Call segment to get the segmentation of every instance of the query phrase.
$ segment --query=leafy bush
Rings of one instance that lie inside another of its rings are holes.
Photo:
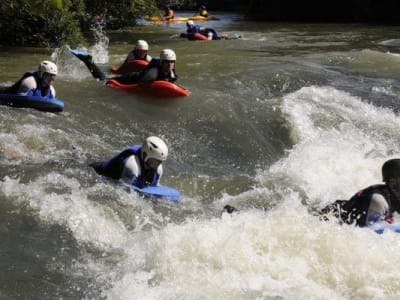
[[[1,43],[10,45],[41,46],[53,47],[63,43],[79,43],[85,40],[80,29],[80,20],[84,15],[84,3],[80,0],[66,0],[62,1],[46,0],[12,0],[1,2],[0,21],[0,37]]]
[[[126,26],[136,24],[136,18],[141,15],[150,14],[157,10],[157,4],[156,0],[121,0],[117,1],[107,0],[99,0],[95,1],[87,0],[9,0],[5,1],[0,1],[0,44],[9,45],[37,46],[48,47],[58,47],[62,45],[68,44],[72,45],[83,44],[87,41],[83,35],[92,26],[94,22],[103,19],[107,28],[116,29]]]

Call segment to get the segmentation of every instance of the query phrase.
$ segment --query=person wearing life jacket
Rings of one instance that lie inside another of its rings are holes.
[[[208,10],[207,12],[206,7],[205,5],[201,5],[199,9],[199,15],[206,18],[208,17]]]
[[[212,28],[207,28],[201,27],[193,22],[193,20],[188,20],[186,23],[187,28],[186,33],[186,38],[187,36],[191,40],[194,34],[199,33],[205,36],[209,40],[219,40],[225,38],[222,35]]]
[[[193,21],[192,20],[188,20],[186,23],[187,28],[186,33],[189,34],[200,33],[202,28],[198,25],[195,25]]]
[[[202,34],[201,31],[203,28],[198,25],[195,25],[193,21],[192,20],[188,20],[186,23],[186,26],[187,28],[185,33],[181,33],[180,37],[187,38],[190,40],[195,40],[195,34]]]
[[[124,63],[126,63],[132,60],[144,60],[148,62],[150,62],[152,58],[148,53],[149,47],[148,43],[144,40],[138,40],[135,45],[134,49],[130,52],[126,58]]]
[[[164,13],[163,20],[165,21],[169,21],[174,19],[174,11],[168,6],[164,6]]]
[[[160,54],[160,58],[153,58],[147,66],[140,72],[135,72],[112,78],[123,84],[151,82],[157,80],[163,80],[171,82],[175,82],[178,78],[175,69],[176,60],[176,56],[175,52],[171,49],[163,49]]]
[[[10,87],[7,88],[3,91],[6,93],[16,94],[26,96],[38,96],[51,98],[55,98],[56,94],[55,90],[52,84],[54,82],[58,72],[57,66],[52,62],[47,60],[43,60],[39,65],[38,71],[29,71],[24,74],[17,82]]]
[[[117,180],[121,179],[125,182],[136,187],[141,188],[148,186],[158,186],[163,172],[162,163],[167,159],[168,153],[168,148],[165,142],[160,138],[155,136],[151,136],[146,138],[142,144],[129,147],[124,150],[109,160],[102,162],[96,162],[90,164],[98,174]]]
[[[390,159],[383,164],[382,168],[383,184],[372,185],[358,192],[348,200],[338,200],[322,209],[319,213],[325,219],[332,215],[336,217],[341,221],[348,224],[355,224],[360,227],[369,226],[377,222],[385,221],[389,223],[393,222],[393,213],[400,213],[400,159]]]
[[[178,78],[175,70],[176,56],[175,52],[171,49],[163,49],[160,54],[160,58],[153,58],[150,62],[142,71],[138,72],[133,72],[125,74],[120,76],[108,78],[104,72],[93,62],[91,55],[87,54],[83,54],[79,53],[74,55],[84,62],[88,68],[94,78],[107,82],[108,80],[113,79],[123,84],[140,83],[148,82],[158,80],[163,80],[171,82],[175,82]]]

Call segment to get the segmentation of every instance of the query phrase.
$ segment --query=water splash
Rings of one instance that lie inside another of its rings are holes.
[[[92,56],[95,63],[99,63],[103,64],[108,63],[109,59],[108,52],[109,43],[109,39],[106,35],[106,33],[104,29],[104,24],[101,22],[96,22],[91,28],[91,29],[94,33],[96,44],[89,48],[89,52]]]
[[[56,62],[59,69],[59,73],[58,75],[66,78],[70,78],[79,81],[87,77],[92,76],[87,71],[87,67],[78,59],[71,54],[69,50],[71,48],[68,44],[63,46],[55,49],[51,56],[51,59]],[[108,63],[109,59],[108,51],[109,43],[109,39],[106,35],[106,33],[104,30],[104,24],[100,22],[96,22],[91,28],[94,34],[96,43],[88,49],[84,46],[80,46],[75,50],[82,50],[86,52],[92,56],[94,62],[100,64],[104,64]]]

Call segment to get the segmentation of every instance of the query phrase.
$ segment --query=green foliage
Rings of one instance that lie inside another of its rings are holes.
[[[81,0],[30,0],[28,1],[20,0],[1,1],[0,22],[0,37],[1,43],[10,45],[41,46],[52,47],[67,43],[79,43],[85,40],[80,30],[80,19],[83,15],[84,7]]]
[[[169,4],[175,9],[185,9],[194,10],[198,10],[199,6],[200,6],[199,3],[205,3],[201,1],[191,0],[176,0],[174,1],[161,1],[168,4]],[[207,2],[206,0],[205,2]]]
[[[157,8],[157,4],[155,0],[121,0],[117,1],[105,0],[99,0],[95,1],[87,0],[85,2],[87,9],[88,14],[94,17],[102,17],[105,23],[105,27],[111,29],[118,29],[127,26],[132,26],[136,25],[136,19],[141,16],[153,13]]]
[[[136,24],[136,18],[142,15],[151,14],[157,10],[157,0],[121,0],[117,1],[107,0],[8,0],[6,1],[0,1],[0,44],[11,45],[58,47],[66,44],[73,45],[83,44],[87,41],[83,35],[97,21],[105,21],[105,28],[115,29]]]

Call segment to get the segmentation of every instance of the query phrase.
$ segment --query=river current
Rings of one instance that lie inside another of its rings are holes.
[[[398,234],[389,232],[379,236],[371,230],[321,221],[311,212],[337,199],[347,199],[360,189],[381,182],[380,167],[387,159],[400,156],[400,118],[399,114],[400,50],[399,27],[375,26],[363,24],[313,24],[248,22],[235,14],[215,14],[222,19],[202,24],[232,36],[241,35],[241,39],[206,42],[186,40],[178,36],[185,31],[185,23],[163,24],[143,23],[133,29],[96,32],[92,45],[86,48],[105,71],[123,61],[137,39],[148,40],[151,56],[158,56],[162,48],[173,48],[177,55],[176,68],[180,84],[191,91],[190,96],[176,99],[156,99],[112,89],[93,79],[83,64],[66,50],[66,45],[58,49],[18,48],[0,47],[0,85],[8,86],[44,59],[55,59],[60,69],[55,84],[57,95],[65,104],[64,112],[56,114],[21,108],[0,107],[0,299],[335,299],[398,299],[400,295],[398,273],[400,246]],[[100,178],[88,165],[90,161],[107,159],[126,147],[139,143],[148,135],[158,135],[168,143],[170,154],[164,165],[163,184],[179,189],[183,195],[180,203],[145,199],[113,182]],[[226,203],[234,206],[241,211],[232,215],[221,212]]]

